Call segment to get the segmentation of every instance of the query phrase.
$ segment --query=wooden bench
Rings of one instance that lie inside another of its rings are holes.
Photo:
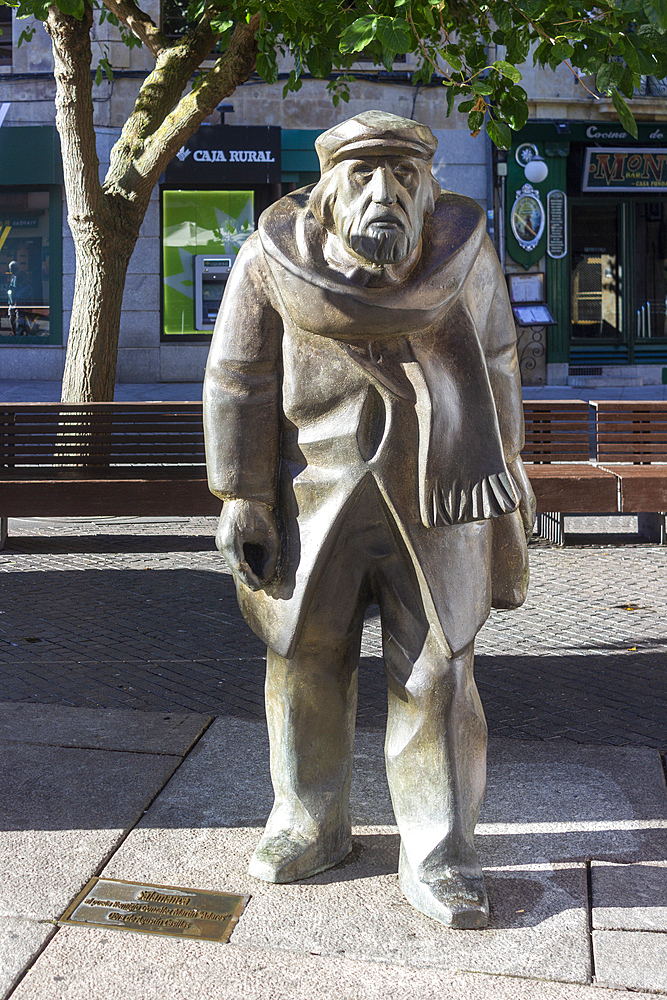
[[[652,540],[665,544],[665,513],[667,509],[667,401],[599,401],[592,404],[597,412],[597,454],[599,465],[618,478],[620,487],[619,512],[638,514],[638,531]]]
[[[218,515],[222,503],[207,490],[201,402],[115,402],[90,404],[33,403],[0,403],[0,548],[5,542],[8,517],[123,515]]]
[[[524,411],[526,442],[522,455],[537,501],[537,534],[559,544],[563,544],[563,519],[565,514],[614,513],[618,512],[618,495],[617,478],[613,473],[592,464],[590,458],[590,411],[588,402],[576,400],[524,400]]]
[[[116,402],[92,404],[30,403],[0,403],[0,548],[6,536],[8,517],[124,515],[218,515],[221,504],[207,489],[201,403]],[[596,402],[598,466],[590,462],[589,403],[575,400],[525,400],[526,445],[522,454],[537,499],[538,533],[562,545],[564,514],[632,512],[659,519],[664,540],[664,515],[667,508],[667,466],[653,463],[667,463],[667,403]]]

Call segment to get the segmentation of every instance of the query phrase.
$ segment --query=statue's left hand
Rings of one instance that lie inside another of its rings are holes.
[[[259,501],[238,499],[225,501],[216,534],[216,546],[225,558],[232,572],[251,590],[258,591],[275,577],[280,549],[280,541],[272,508]]]
[[[527,540],[529,540],[532,534],[537,511],[536,499],[522,460],[520,456],[508,464],[508,468],[520,493],[519,509],[522,519]]]

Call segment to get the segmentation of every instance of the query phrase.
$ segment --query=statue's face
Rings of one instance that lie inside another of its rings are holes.
[[[399,156],[382,156],[343,160],[333,168],[336,173],[336,196],[331,207],[335,231],[344,244],[356,254],[375,264],[395,264],[405,259],[419,243],[425,212],[433,209],[433,191],[429,168],[425,161]]]

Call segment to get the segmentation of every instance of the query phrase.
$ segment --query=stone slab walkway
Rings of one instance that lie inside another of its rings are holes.
[[[450,931],[413,910],[402,897],[397,881],[398,840],[385,781],[381,732],[362,730],[358,736],[352,799],[354,852],[335,869],[293,886],[272,886],[249,878],[246,865],[271,804],[266,729],[262,722],[227,717],[214,721],[195,715],[71,709],[1,704],[2,801],[8,804],[0,836],[2,879],[0,996],[14,1000],[73,1000],[80,998],[236,997],[240,989],[249,998],[381,997],[389,988],[393,997],[558,997],[576,999],[612,996],[615,988],[667,993],[665,886],[667,799],[661,762],[657,751],[496,738],[490,743],[488,791],[476,838],[488,881],[492,913],[488,931]],[[148,937],[110,928],[56,927],[55,920],[92,874],[250,894],[251,899],[228,945]]]

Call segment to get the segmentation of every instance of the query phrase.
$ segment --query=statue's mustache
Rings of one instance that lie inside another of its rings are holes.
[[[371,203],[363,208],[358,214],[358,226],[361,230],[374,224],[383,222],[392,223],[399,226],[404,230],[410,229],[409,215],[400,204],[385,206],[375,203]]]

